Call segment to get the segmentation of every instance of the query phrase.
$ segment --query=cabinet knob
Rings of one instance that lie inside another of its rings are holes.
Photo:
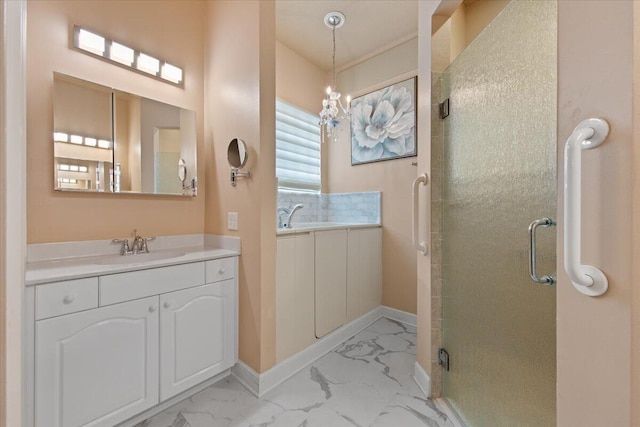
[[[72,303],[75,299],[77,297],[73,294],[69,294],[71,295],[68,295],[63,298],[63,302],[64,304],[68,304]]]
[[[165,309],[166,307],[167,309],[171,307],[172,303],[168,301],[166,303],[165,301],[163,305]]]
[[[150,306],[148,311],[151,313],[155,312],[157,310],[157,306],[156,305],[152,305]]]
[[[220,268],[218,271],[219,275],[224,275],[225,271],[225,269],[224,268]]]

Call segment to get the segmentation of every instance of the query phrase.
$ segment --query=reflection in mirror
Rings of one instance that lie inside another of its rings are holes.
[[[186,180],[187,173],[186,162],[182,159],[181,158],[178,162],[178,177],[183,186],[183,188]]]
[[[54,161],[56,189],[99,191],[112,191],[111,169],[113,168],[113,153],[111,119],[112,100],[110,88],[56,74],[54,78]]]
[[[187,171],[191,171],[193,181],[196,176],[196,143],[195,112],[55,73],[54,78],[54,125],[56,176],[56,189],[127,193],[183,195],[195,195],[195,188],[187,187],[194,191],[185,191],[184,182],[187,178]],[[184,163],[185,179],[176,178],[175,167],[181,159]]]
[[[247,161],[247,155],[246,146],[243,140],[236,138],[234,138],[230,143],[228,147],[228,161],[230,165],[234,168],[240,169],[244,167]]]

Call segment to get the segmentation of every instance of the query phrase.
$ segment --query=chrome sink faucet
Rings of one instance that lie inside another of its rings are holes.
[[[291,228],[291,220],[294,213],[299,209],[303,208],[305,206],[302,204],[297,204],[290,208],[278,207],[277,211],[279,223],[278,221],[278,228]],[[283,214],[287,216],[283,221]]]
[[[138,254],[143,253],[149,253],[147,242],[155,240],[155,237],[142,237],[137,234],[137,229],[134,229],[134,238],[133,242],[130,247],[128,239],[113,239],[112,243],[122,244],[120,255],[126,256]]]

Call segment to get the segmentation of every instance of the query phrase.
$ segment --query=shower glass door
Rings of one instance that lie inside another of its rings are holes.
[[[487,28],[459,55],[442,76],[442,92],[450,101],[450,114],[444,121],[443,225],[442,233],[443,313],[443,345],[450,356],[450,370],[443,375],[443,394],[468,425],[477,427],[522,426],[544,427],[556,425],[556,362],[555,287],[534,283],[529,275],[528,227],[532,221],[546,217],[556,219],[556,199],[557,5],[555,1],[528,1],[512,0]],[[539,275],[555,274],[555,227],[539,227],[537,234],[537,268]]]

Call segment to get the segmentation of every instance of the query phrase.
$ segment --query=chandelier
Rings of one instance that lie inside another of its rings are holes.
[[[336,50],[335,33],[336,29],[341,27],[344,23],[346,17],[340,12],[334,11],[328,13],[324,18],[325,25],[332,29],[333,50],[332,51],[332,85],[326,88],[326,97],[322,103],[323,107],[320,113],[321,138],[324,143],[325,135],[335,141],[338,135],[339,127],[344,120],[349,120],[350,116],[350,97],[347,95],[347,105],[345,109],[341,101],[341,94],[336,91],[336,77],[335,54]]]

